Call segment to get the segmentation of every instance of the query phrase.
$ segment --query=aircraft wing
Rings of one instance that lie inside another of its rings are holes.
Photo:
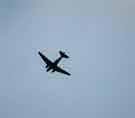
[[[38,52],[38,53],[43,60],[47,65],[52,65],[53,63],[45,56],[40,52]]]
[[[72,74],[69,73],[57,66],[56,69],[56,71],[70,76]]]

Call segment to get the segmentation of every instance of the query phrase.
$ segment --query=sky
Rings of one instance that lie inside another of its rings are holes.
[[[134,108],[135,110],[135,92],[134,81],[135,76],[134,72],[135,68],[135,57],[134,53],[135,35],[135,17],[134,10],[135,2],[132,0],[54,0],[0,0],[0,54],[1,59],[0,64],[0,118],[79,118],[135,118]],[[47,73],[45,69],[45,65],[39,56],[37,51],[40,51],[46,55],[49,59],[53,61],[59,57],[58,51],[60,50],[65,51],[70,57],[70,59],[64,59],[58,64],[73,75],[68,76],[57,73]]]

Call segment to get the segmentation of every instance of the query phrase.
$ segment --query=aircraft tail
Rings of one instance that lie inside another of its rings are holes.
[[[59,51],[59,52],[61,56],[61,57],[68,58],[70,57],[66,55],[65,52]]]

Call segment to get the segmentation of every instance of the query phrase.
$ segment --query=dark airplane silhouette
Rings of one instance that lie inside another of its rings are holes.
[[[47,65],[46,64],[47,71],[46,69],[47,72],[51,70],[53,71],[51,72],[55,72],[56,71],[70,76],[71,74],[67,72],[59,67],[58,66],[59,61],[60,62],[62,58],[69,58],[69,56],[67,56],[64,52],[60,51],[59,50],[60,57],[53,62],[52,62],[44,55],[39,51],[38,53],[43,60]]]

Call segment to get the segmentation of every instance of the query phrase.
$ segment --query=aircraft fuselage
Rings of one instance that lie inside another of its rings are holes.
[[[51,65],[48,65],[46,66],[47,70],[47,72],[51,70],[52,69],[53,69],[52,72],[55,72],[55,70],[58,64],[61,60],[63,57],[62,56],[60,57],[54,61],[55,62]]]
[[[55,72],[55,71],[60,73],[65,74],[69,76],[72,75],[66,71],[58,66],[58,64],[61,60],[63,58],[69,58],[69,56],[67,56],[64,52],[60,51],[59,50],[60,57],[53,62],[51,61],[44,55],[39,51],[38,53],[42,59],[46,64],[46,66],[45,66],[47,70],[46,69],[47,72],[51,70],[53,71],[51,72]]]

